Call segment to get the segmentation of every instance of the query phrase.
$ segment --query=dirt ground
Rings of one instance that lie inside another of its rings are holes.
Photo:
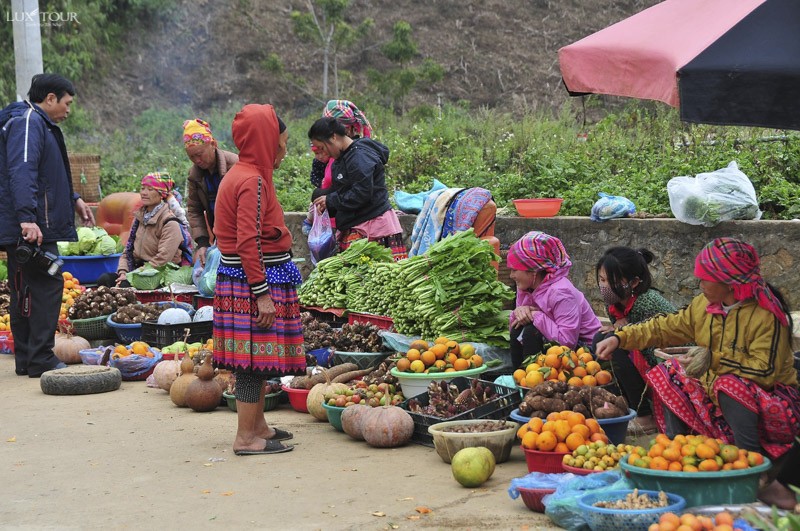
[[[454,481],[448,465],[430,448],[413,444],[397,449],[375,449],[354,440],[306,414],[294,412],[288,404],[266,414],[268,422],[294,432],[293,452],[268,456],[234,456],[231,447],[237,416],[225,407],[206,414],[174,407],[166,392],[150,388],[143,382],[123,382],[121,389],[110,393],[76,396],[50,396],[42,393],[37,379],[15,376],[12,355],[0,356],[0,529],[165,529],[181,527],[189,529],[446,529],[555,529],[546,516],[529,511],[520,499],[512,500],[507,492],[510,479],[527,474],[524,456],[517,446],[508,462],[498,465],[492,478],[479,489],[466,489]],[[428,515],[416,512],[417,506],[430,508]]]

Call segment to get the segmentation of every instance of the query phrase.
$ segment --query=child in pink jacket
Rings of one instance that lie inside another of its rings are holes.
[[[517,286],[516,306],[510,317],[511,335],[511,355],[514,366],[519,367],[527,356],[542,352],[544,343],[553,341],[574,349],[581,345],[590,345],[594,335],[601,329],[601,324],[585,297],[571,282],[567,277],[572,264],[562,242],[557,238],[539,231],[531,231],[513,244],[508,253],[507,264],[511,271],[510,276]]]

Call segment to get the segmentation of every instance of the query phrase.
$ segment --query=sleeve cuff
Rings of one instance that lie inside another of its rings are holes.
[[[260,296],[265,294],[269,294],[269,284],[265,281],[255,284],[250,284],[251,291],[256,298],[260,297]]]
[[[76,193],[78,192],[73,192],[72,197],[72,199],[74,202],[81,198],[80,194]]]

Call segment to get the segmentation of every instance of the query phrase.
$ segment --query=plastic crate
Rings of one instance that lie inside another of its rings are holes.
[[[393,354],[391,351],[374,353],[354,352],[334,351],[334,365],[339,365],[345,363],[353,363],[357,365],[360,371],[372,367],[376,367],[389,356]]]
[[[114,332],[107,324],[108,315],[105,315],[96,317],[84,319],[75,319],[68,322],[72,327],[73,334],[81,337],[87,340],[109,339],[114,337]]]
[[[213,321],[200,321],[195,322],[166,325],[161,325],[151,322],[146,322],[142,323],[142,340],[152,346],[161,348],[169,345],[177,341],[183,341],[188,328],[189,334],[185,341],[190,342],[204,342],[213,337]]]
[[[354,312],[348,312],[348,323],[353,324],[356,322],[372,324],[383,330],[389,330],[393,329],[393,321],[391,317],[371,314]]]
[[[100,276],[105,273],[116,273],[121,254],[114,254],[110,255],[86,256],[59,256],[63,262],[62,272],[69,272],[83,284],[95,283]]]
[[[595,507],[594,503],[601,501],[615,501],[623,499],[633,491],[627,490],[619,490],[600,493],[589,493],[578,498],[577,503],[582,512],[585,519],[592,531],[646,531],[652,523],[657,523],[661,515],[670,512],[678,514],[687,506],[686,501],[680,496],[666,492],[668,506],[648,509],[628,510]],[[658,499],[659,491],[643,490],[638,490],[639,495],[647,494],[651,499]]]
[[[209,306],[213,306],[214,301],[214,297],[207,297],[195,294],[192,298],[192,303],[195,309],[198,309],[202,307]]]
[[[193,308],[193,293],[170,293],[169,291],[155,290],[134,290],[134,293],[139,303],[144,304],[156,302],[169,302],[174,299],[177,302],[184,303]]]
[[[408,411],[414,421],[414,430],[411,440],[416,443],[426,446],[433,447],[433,436],[429,433],[428,428],[433,425],[445,421],[451,421],[473,419],[490,419],[499,420],[506,419],[511,411],[519,405],[522,399],[517,390],[496,384],[490,381],[478,380],[484,385],[493,387],[497,397],[484,404],[460,414],[447,418],[435,417],[409,411],[408,399],[399,405]],[[462,391],[469,387],[474,378],[456,377],[449,382],[457,387]],[[422,406],[427,406],[429,402],[429,396],[427,392],[413,398]]]

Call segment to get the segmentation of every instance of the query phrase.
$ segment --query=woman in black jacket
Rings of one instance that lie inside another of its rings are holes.
[[[407,250],[403,241],[401,224],[390,204],[385,179],[384,167],[389,157],[389,148],[370,138],[353,139],[346,135],[346,127],[331,116],[315,121],[307,135],[315,149],[336,160],[332,167],[332,188],[317,191],[313,204],[321,212],[328,208],[335,220],[339,235],[339,251],[345,250],[353,241],[363,238],[376,242],[392,250],[393,257],[396,261],[407,257]]]

